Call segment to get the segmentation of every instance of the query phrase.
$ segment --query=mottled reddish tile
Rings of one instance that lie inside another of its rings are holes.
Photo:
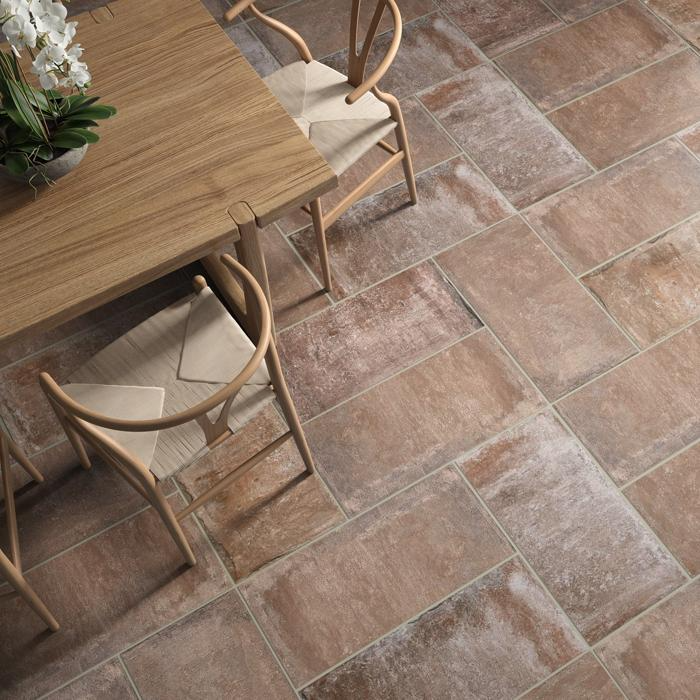
[[[292,699],[296,697],[242,602],[237,592],[233,591],[148,639],[123,655],[124,661],[142,697],[150,700],[194,697],[245,698]]]
[[[522,700],[625,700],[623,696],[609,675],[593,655],[587,654],[582,657],[524,696]]]
[[[673,140],[659,145],[572,188],[533,206],[525,214],[526,218],[553,249],[576,274],[583,273],[685,219],[700,209],[700,162]]]
[[[700,7],[695,0],[644,0],[647,5],[662,18],[666,21],[678,32],[697,47],[700,47]]]
[[[414,96],[401,101],[401,107],[409,140],[409,145],[415,172],[419,173],[458,154],[459,149]],[[325,210],[329,210],[387,160],[387,155],[381,148],[374,148],[346,171],[339,180],[339,186],[323,196],[322,203]],[[309,225],[311,217],[299,208],[281,219],[278,223],[284,232],[289,233]],[[397,164],[369,190],[368,194],[376,193],[398,183],[405,183],[402,165]],[[396,146],[395,133],[386,137],[386,141]]]
[[[489,437],[537,410],[543,404],[536,392],[487,332],[482,330],[309,423],[306,430],[318,465],[345,509],[356,513],[465,452]]]
[[[692,700],[700,687],[700,580],[696,580],[660,606],[649,612],[603,643],[599,649],[599,656],[630,700],[637,700],[662,698]]]
[[[503,56],[497,62],[523,91],[543,110],[550,110],[637,69],[668,56],[685,46],[681,40],[635,0],[629,0],[623,3]]]
[[[339,508],[316,475],[308,475],[294,442],[291,440],[197,511],[197,515],[234,578],[239,579],[310,540],[345,519]],[[178,474],[177,480],[191,498],[197,497],[222,478],[286,431],[286,424],[271,405],[259,414],[238,433],[207,455]]]
[[[573,429],[617,483],[623,483],[638,475],[700,437],[700,416],[697,409],[700,392],[700,323],[689,327],[560,401],[559,408]]]
[[[615,4],[619,0],[548,0],[548,5],[563,19],[567,22],[573,22],[584,18],[594,13],[602,10]]]
[[[513,698],[580,652],[583,646],[574,635],[569,623],[526,568],[517,558],[502,565],[415,620],[380,641],[306,688],[302,694],[304,698],[335,700],[358,698],[404,699],[409,698],[458,698],[466,700]]]
[[[264,77],[278,70],[282,66],[279,62],[259,39],[250,32],[247,25],[240,23],[236,23],[227,27],[225,31],[235,44],[246,59],[260,76]],[[256,3],[257,8],[260,3]]]
[[[690,128],[680,134],[680,138],[686,145],[691,150],[697,155],[700,156],[700,123]]]
[[[480,54],[472,42],[451,22],[440,13],[435,13],[404,24],[400,48],[388,71],[381,79],[378,87],[400,98],[405,97],[466,70],[481,62]],[[386,55],[393,37],[393,33],[387,33],[375,39],[365,74],[370,75]],[[347,49],[324,59],[325,63],[347,76]]]
[[[549,118],[572,143],[598,168],[603,168],[700,120],[700,58],[691,51],[685,51],[601,89],[549,114]]]
[[[500,338],[526,372],[549,398],[560,396],[623,360],[635,351],[633,346],[573,277],[520,218],[512,218],[477,236],[471,238],[437,257],[437,261],[482,319]]]
[[[137,697],[121,664],[118,660],[113,660],[86,674],[58,691],[51,693],[48,697],[52,700],[135,700]]]
[[[674,229],[670,232],[628,254],[582,280],[597,296],[616,319],[643,346],[650,345],[669,333],[689,323],[700,315],[700,219],[696,219]]]
[[[626,495],[656,532],[662,540],[693,576],[700,574],[700,444],[692,447],[625,488]]]
[[[466,307],[454,290],[432,263],[427,262],[408,270],[280,334],[278,346],[291,393],[302,419],[307,419],[358,393],[404,368],[437,351],[482,325]]]
[[[427,607],[510,555],[510,548],[484,513],[455,470],[447,469],[416,485],[330,535],[260,573],[241,586],[241,590],[267,637],[296,685],[302,685],[324,670]]]
[[[484,52],[488,56],[494,56],[512,49],[521,44],[532,40],[561,26],[562,22],[540,0],[441,0],[441,4],[452,19]]]
[[[525,557],[586,639],[593,644],[682,584],[685,578],[679,566],[647,529],[635,511],[564,427],[550,414],[543,414],[479,449],[461,465],[467,477]]]
[[[522,207],[590,175],[591,169],[581,156],[516,89],[491,66],[478,66],[421,94],[420,99],[515,206]]]
[[[419,198],[418,205],[410,206],[405,186],[401,185],[360,201],[330,228],[327,233],[330,260],[334,276],[334,293],[340,296],[356,292],[432,255],[472,234],[509,216],[513,210],[488,180],[462,156],[422,173],[417,179]],[[314,267],[318,267],[314,232],[310,228],[291,237],[302,254]]]
[[[63,684],[79,674],[220,594],[230,585],[221,566],[191,518],[182,523],[198,561],[196,567],[188,567],[159,517],[150,509],[33,570],[26,578],[56,616],[63,629],[56,634],[48,633],[41,620],[19,599],[0,599],[0,659],[12,659],[12,663],[0,663],[0,685],[13,699],[34,698]]]

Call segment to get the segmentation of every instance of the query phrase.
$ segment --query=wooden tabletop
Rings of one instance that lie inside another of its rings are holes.
[[[99,125],[100,143],[90,146],[80,166],[50,189],[43,188],[36,200],[29,187],[0,179],[0,341],[68,320],[207,254],[237,230],[227,209],[238,202],[246,202],[261,227],[336,185],[335,175],[198,0],[117,0],[109,6],[79,17],[78,36],[94,79],[90,93],[119,109],[117,116]]]

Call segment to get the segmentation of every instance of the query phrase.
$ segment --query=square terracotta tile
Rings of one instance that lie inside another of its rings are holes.
[[[499,224],[438,256],[436,260],[486,324],[494,331],[546,396],[553,399],[571,390],[635,353],[633,346],[574,278],[521,219],[516,217]]]
[[[391,189],[360,201],[330,228],[327,233],[330,260],[334,276],[334,293],[340,297],[356,292],[420,261],[509,216],[514,210],[481,173],[462,156],[432,168],[417,178],[419,202],[411,207],[405,186],[401,184]],[[292,240],[304,258],[318,269],[314,232],[310,228],[293,235]]]
[[[19,598],[0,600],[0,658],[13,660],[0,665],[0,687],[14,699],[36,697],[53,689],[218,595],[230,586],[229,580],[198,527],[189,519],[182,524],[198,560],[196,567],[187,567],[164,525],[152,508],[33,570],[26,578],[56,616],[63,629],[56,634],[48,633],[40,621]]]
[[[583,646],[573,633],[571,626],[518,558],[504,564],[455,594],[414,621],[394,632],[311,685],[302,694],[304,698],[334,700],[357,698],[403,699],[408,698],[454,698],[477,700],[488,698],[513,698],[580,652]]]
[[[700,390],[700,323],[689,327],[560,401],[558,407],[575,432],[617,483],[621,485],[700,437],[700,416],[697,409]]]
[[[237,592],[233,591],[148,639],[123,655],[124,661],[142,697],[154,700],[191,697],[248,698],[285,698],[292,699],[296,697],[242,602]]]
[[[700,47],[700,7],[695,0],[644,0],[647,5],[686,39],[697,47]]]
[[[491,66],[478,66],[421,94],[420,99],[437,118],[484,172],[515,206],[524,207],[591,174],[591,169],[581,156],[516,89]]]
[[[453,20],[484,52],[488,56],[495,56],[562,26],[562,22],[539,0],[439,0],[441,4]]]
[[[513,541],[589,643],[593,644],[682,584],[686,580],[679,566],[647,529],[629,503],[607,479],[578,443],[551,414],[543,414],[479,449],[460,465],[464,472]]]
[[[316,475],[308,475],[293,440],[289,440],[286,444],[232,484],[214,499],[197,511],[197,515],[233,577],[239,579],[310,540],[346,519]],[[191,498],[197,497],[235,468],[285,432],[287,425],[271,405],[258,415],[239,432],[213,451],[177,475],[177,480]]]
[[[404,24],[399,51],[387,73],[382,77],[379,87],[401,99],[470,68],[481,62],[481,56],[473,43],[451,22],[440,13],[434,13]],[[386,55],[394,33],[387,33],[377,38],[373,45],[365,75],[370,75]],[[347,49],[326,59],[323,62],[347,76]]]
[[[448,345],[480,327],[481,323],[466,307],[453,288],[429,260],[387,280],[280,334],[278,344],[290,391],[302,419],[308,419]]]
[[[252,34],[247,25],[239,22],[228,26],[225,31],[236,45],[246,59],[262,78],[278,70],[281,66],[280,62],[274,57],[263,43],[256,36]],[[256,3],[257,8],[260,3]]]
[[[654,147],[570,189],[533,206],[524,215],[543,238],[576,274],[581,274],[676,224],[700,210],[700,163],[680,145],[672,140]]]
[[[596,295],[621,325],[643,346],[649,345],[692,321],[700,315],[700,217],[676,228],[652,242],[642,246],[582,280]]]
[[[409,146],[415,172],[419,173],[460,153],[460,150],[414,96],[401,101],[401,108],[409,140]],[[322,197],[322,203],[325,210],[329,210],[387,160],[387,154],[379,148],[375,148],[365,155],[341,176],[338,187]],[[299,209],[281,219],[278,223],[284,232],[291,233],[310,224],[310,216]],[[374,194],[396,184],[405,182],[402,166],[398,164],[383,177],[375,186],[368,190],[368,194]],[[386,140],[396,146],[395,136],[393,132]]]
[[[700,468],[700,445],[696,444],[624,489],[626,495],[656,532],[660,538],[693,576],[700,574]]]
[[[484,513],[456,471],[447,469],[416,485],[323,539],[260,573],[241,586],[241,591],[296,686],[303,685],[315,676],[506,558],[511,554],[510,548]]]
[[[567,22],[573,22],[584,18],[594,13],[616,4],[620,0],[548,0],[548,6],[554,10],[559,16]]]
[[[621,77],[625,74],[668,56],[682,48],[684,44],[681,40],[635,0],[630,0],[503,56],[497,62],[542,111],[550,110]]]
[[[640,700],[648,698],[695,698],[700,684],[700,580],[696,580],[680,592],[603,643],[599,649],[600,658],[618,682],[630,700]]]
[[[482,330],[309,423],[306,429],[318,466],[346,511],[357,513],[427,473],[454,459],[486,439],[536,411],[544,402],[486,330]]]
[[[523,696],[523,700],[624,700],[624,697],[606,671],[600,664],[595,657],[589,653],[582,657],[535,689]]]
[[[549,114],[551,121],[596,168],[604,168],[700,120],[700,58],[691,51],[684,51],[580,99]]]
[[[48,697],[53,700],[136,700],[137,696],[119,660],[112,660],[86,674],[55,693],[51,693]]]

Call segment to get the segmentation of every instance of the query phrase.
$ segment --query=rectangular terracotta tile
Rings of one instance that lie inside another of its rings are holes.
[[[401,108],[409,140],[410,150],[415,172],[419,173],[458,154],[460,150],[414,96],[401,100]],[[339,180],[338,187],[322,197],[323,210],[328,211],[386,161],[387,155],[381,148],[374,148],[347,170]],[[299,208],[279,221],[280,228],[287,234],[309,225],[311,217]],[[382,178],[367,193],[374,194],[398,183],[405,183],[402,166],[398,164]],[[385,140],[396,147],[395,136],[393,132]]]
[[[700,120],[700,58],[691,51],[684,51],[584,97],[549,114],[551,121],[596,168],[603,168]]]
[[[555,108],[628,73],[675,53],[685,45],[682,41],[635,0],[629,0],[623,3],[499,58],[497,62],[523,91],[544,111]]]
[[[626,700],[607,672],[592,654],[586,654],[535,689],[523,696],[523,700]]]
[[[545,240],[576,274],[581,274],[676,224],[700,210],[700,163],[675,141],[668,141],[628,160],[566,191],[535,205],[525,212],[525,217]]]
[[[700,7],[695,0],[645,0],[646,4],[685,38],[696,46],[700,48]]]
[[[681,133],[679,136],[681,140],[691,151],[700,156],[700,124],[697,124]]]
[[[600,657],[630,700],[639,700],[657,698],[694,699],[700,686],[700,580],[696,580],[683,590],[603,643],[599,650]]]
[[[548,0],[548,5],[563,19],[567,22],[573,22],[584,18],[594,13],[602,10],[615,4],[619,0]]]
[[[543,414],[479,449],[461,465],[467,477],[558,602],[590,644],[594,643],[663,597],[686,580],[679,566],[650,533],[629,503],[607,479],[578,443],[551,414]]]
[[[263,43],[255,36],[250,31],[247,25],[239,22],[228,26],[225,31],[235,44],[246,59],[262,78],[278,70],[281,66],[280,62],[274,57]],[[256,7],[259,7],[259,3],[256,3]]]
[[[49,635],[41,622],[20,599],[0,599],[0,658],[12,658],[12,663],[0,664],[0,686],[15,699],[35,697],[56,688],[79,674],[220,594],[230,585],[221,566],[198,528],[190,518],[182,524],[198,560],[196,567],[188,567],[159,517],[150,509],[33,570],[26,577],[63,626],[59,634]]]
[[[237,592],[233,591],[148,639],[123,655],[123,659],[142,697],[153,700],[202,696],[224,698],[285,698],[292,699],[296,697],[242,602]]]
[[[516,207],[526,206],[581,179],[590,173],[591,169],[581,156],[516,89],[491,66],[478,66],[421,94],[420,99],[437,118],[484,172]]]
[[[49,695],[50,700],[136,700],[137,697],[121,664],[117,659],[108,662],[96,669],[89,672],[60,690]]]
[[[481,323],[465,306],[453,288],[431,262],[424,262],[280,334],[278,345],[290,390],[302,419],[308,419],[446,346],[480,327]]]
[[[416,485],[330,535],[260,573],[240,587],[253,613],[296,685],[302,685],[327,668],[403,622],[510,555],[510,548],[484,513],[455,470],[447,469]]]
[[[318,465],[346,511],[356,513],[460,455],[484,440],[537,410],[544,402],[486,330],[482,330],[309,423],[305,429]]]
[[[481,62],[480,54],[473,43],[451,22],[440,13],[434,13],[404,24],[399,50],[388,71],[382,78],[379,87],[400,99],[471,68]],[[365,75],[370,75],[386,55],[393,37],[391,32],[377,37],[373,45]],[[323,61],[347,76],[347,48]]]
[[[308,475],[294,442],[290,441],[240,478],[196,513],[234,579],[239,579],[310,540],[346,519],[316,475]],[[191,498],[195,498],[286,431],[286,425],[274,408],[269,406],[233,437],[177,475],[177,480]]]
[[[700,394],[700,324],[696,323],[560,401],[559,408],[573,429],[616,482],[621,485],[700,437],[700,416],[697,411]]]
[[[700,468],[700,445],[696,444],[632,484],[625,489],[626,495],[656,532],[662,540],[693,576],[700,574]]]
[[[354,293],[430,256],[472,234],[508,217],[514,211],[488,180],[462,156],[435,167],[416,178],[420,201],[414,206],[410,205],[406,189],[403,184],[358,202],[327,231],[329,254],[334,276],[334,292],[338,297]],[[318,269],[314,232],[310,228],[293,235],[292,239],[302,255]]]
[[[526,372],[549,399],[553,399],[571,390],[634,353],[635,348],[542,242],[520,218],[512,218],[477,236],[471,238],[437,257],[437,261],[487,325],[496,333]]]
[[[350,13],[350,4],[345,0],[302,0],[297,3],[292,3],[271,13],[270,16],[286,24],[299,33],[307,44],[313,57],[317,60],[348,47],[349,41]],[[274,56],[284,65],[300,59],[293,45],[279,33],[263,25],[257,20],[252,20],[251,26],[255,32],[266,45]],[[435,7],[432,0],[398,0],[398,4],[404,23],[433,11]],[[376,3],[364,1],[361,7],[360,38],[369,25]],[[385,11],[379,31],[389,30],[392,26],[389,13]]]
[[[441,4],[452,19],[484,52],[488,56],[494,56],[512,49],[521,44],[532,40],[561,26],[562,22],[539,0],[441,0]]]
[[[689,323],[700,315],[700,217],[682,225],[586,277],[582,280],[597,296],[616,319],[643,346],[650,345],[671,332]]]
[[[582,645],[574,635],[571,626],[523,564],[516,558],[490,572],[417,619],[391,634],[303,690],[303,698],[333,700],[360,698],[402,699],[407,698],[455,698],[474,700],[513,698],[582,651]]]

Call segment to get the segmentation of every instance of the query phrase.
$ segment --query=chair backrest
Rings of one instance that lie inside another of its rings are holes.
[[[255,301],[255,309],[248,309],[248,313],[256,322],[251,325],[258,329],[254,352],[241,372],[227,384],[207,399],[180,412],[158,418],[137,420],[116,418],[97,413],[69,397],[48,373],[40,373],[40,383],[60,420],[95,448],[101,457],[112,463],[117,462],[120,468],[126,464],[133,466],[136,461],[133,456],[98,428],[130,432],[151,432],[173,428],[195,420],[202,427],[208,445],[213,445],[228,432],[227,418],[233,401],[263,362],[271,341],[271,314],[264,292],[250,272],[229,255],[223,255],[220,260],[243,284],[247,299]],[[146,466],[136,464],[138,473],[134,475],[140,483],[145,479],[150,482],[152,478]],[[196,277],[195,284],[198,293],[207,287],[203,278]],[[217,420],[211,422],[206,415],[221,405]]]

